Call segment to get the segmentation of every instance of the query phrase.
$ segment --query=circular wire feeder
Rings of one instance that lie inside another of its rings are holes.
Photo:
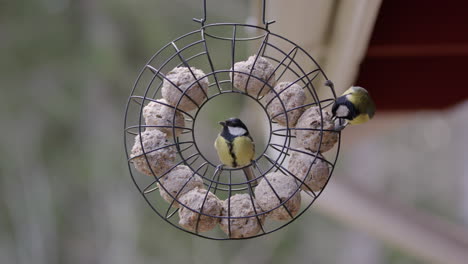
[[[291,41],[268,30],[269,23],[263,17],[264,27],[235,23],[205,24],[207,11],[201,20],[201,29],[183,35],[164,46],[148,61],[139,74],[127,103],[124,125],[124,140],[130,174],[137,188],[152,209],[163,219],[179,229],[204,238],[220,240],[253,238],[271,233],[284,227],[304,213],[321,194],[333,173],[340,149],[340,132],[335,130],[329,112],[336,97],[333,85],[312,56]],[[240,168],[228,168],[210,160],[200,149],[200,144],[213,144],[215,138],[204,139],[202,143],[195,139],[195,124],[200,118],[200,111],[207,103],[221,95],[242,95],[253,99],[263,110],[269,126],[264,136],[267,143],[265,150],[257,150],[257,155],[251,165]],[[252,170],[255,179],[249,179],[244,170]],[[304,195],[312,199],[300,199]]]

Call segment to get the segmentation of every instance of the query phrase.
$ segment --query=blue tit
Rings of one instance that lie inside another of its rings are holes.
[[[252,183],[256,185],[255,176],[250,165],[254,159],[255,153],[255,144],[245,124],[239,118],[230,118],[223,122],[218,123],[223,126],[221,133],[220,133],[217,138],[214,145],[221,163],[225,166],[233,168],[243,168],[248,180],[252,181]]]
[[[374,116],[375,110],[375,105],[367,90],[361,87],[357,86],[353,86],[345,91],[341,96],[336,99],[332,108],[332,113],[334,118],[338,118],[339,124],[337,127],[338,130],[342,130],[347,124],[360,124],[368,121]],[[342,124],[343,119],[347,121],[343,124]]]

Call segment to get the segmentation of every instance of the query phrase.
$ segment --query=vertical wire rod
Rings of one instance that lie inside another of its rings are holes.
[[[265,29],[268,29],[268,26],[271,24],[275,23],[277,21],[272,20],[268,21],[266,19],[266,0],[263,0],[262,3],[262,22],[265,27]],[[207,18],[207,9],[206,0],[203,0],[203,16],[201,19],[193,18],[193,21],[200,23],[202,27],[204,26]]]

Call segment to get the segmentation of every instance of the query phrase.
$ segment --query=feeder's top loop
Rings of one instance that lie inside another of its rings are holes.
[[[262,0],[262,22],[265,27],[265,29],[268,29],[268,26],[273,23],[275,23],[275,21],[273,20],[267,21],[266,18],[266,0]],[[203,18],[199,19],[195,18],[193,18],[194,21],[200,23],[202,27],[205,25],[206,20],[207,16],[206,13],[207,15],[206,9],[207,11],[206,4],[206,0],[203,0]]]

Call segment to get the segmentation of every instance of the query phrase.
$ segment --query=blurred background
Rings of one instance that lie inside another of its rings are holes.
[[[466,86],[466,65],[468,61],[468,22],[465,15],[467,4],[461,1],[441,4],[437,1],[361,0],[267,1],[267,17],[278,21],[270,27],[272,32],[285,36],[301,46],[317,59],[340,93],[353,84],[365,86],[374,95],[378,111],[372,122],[344,130],[338,166],[327,188],[314,206],[294,223],[275,233],[252,240],[217,242],[191,236],[168,225],[149,208],[131,182],[123,148],[123,116],[126,102],[134,81],[146,61],[161,47],[175,38],[200,26],[191,19],[202,15],[202,1],[176,0],[95,1],[91,0],[2,1],[0,11],[0,116],[2,131],[0,149],[0,263],[222,263],[429,263],[464,263],[468,257],[468,90]],[[261,1],[236,0],[208,1],[208,22],[244,22],[259,24]]]

